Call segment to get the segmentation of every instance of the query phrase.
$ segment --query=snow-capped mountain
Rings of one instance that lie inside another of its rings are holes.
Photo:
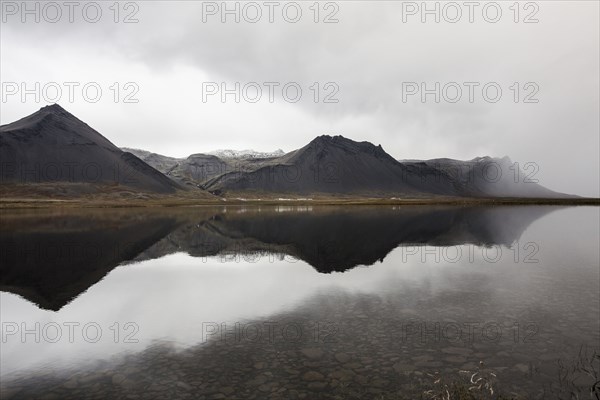
[[[271,152],[262,152],[251,150],[236,150],[223,149],[219,150],[212,151],[206,154],[213,155],[223,159],[240,158],[250,159],[259,158],[272,158],[279,157],[285,154],[283,150],[279,149],[275,151]]]

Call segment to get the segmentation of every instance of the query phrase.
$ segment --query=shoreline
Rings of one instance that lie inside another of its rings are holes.
[[[224,198],[220,199],[166,198],[158,198],[145,199],[88,199],[84,198],[66,199],[40,198],[0,198],[0,209],[63,208],[144,208],[167,207],[242,206],[358,206],[364,205],[373,206],[422,206],[426,205],[471,206],[547,205],[566,206],[600,206],[600,198],[561,198],[557,199],[543,198],[403,198],[387,198],[332,198],[298,199]]]

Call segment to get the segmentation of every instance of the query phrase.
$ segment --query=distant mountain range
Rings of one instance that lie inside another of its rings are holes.
[[[339,136],[319,136],[302,148],[286,153],[280,150],[270,153],[250,151],[220,150],[207,154],[193,154],[186,158],[176,158],[137,149],[120,149],[99,133],[56,104],[44,107],[35,113],[18,121],[0,127],[0,155],[2,159],[1,181],[2,185],[50,182],[89,185],[100,191],[108,187],[122,187],[150,193],[169,194],[192,190],[205,197],[209,193],[216,196],[271,195],[313,195],[357,197],[479,197],[565,198],[570,196],[552,191],[528,179],[507,157],[499,158],[482,157],[467,161],[447,159],[399,161],[384,151],[381,145],[376,146],[368,142],[358,142]]]

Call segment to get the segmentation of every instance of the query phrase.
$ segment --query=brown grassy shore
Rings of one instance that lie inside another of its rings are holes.
[[[118,186],[106,186],[55,184],[39,184],[35,185],[0,185],[0,208],[6,209],[23,208],[72,207],[78,208],[131,207],[162,207],[232,205],[383,205],[591,205],[600,206],[600,199],[575,197],[555,199],[545,198],[477,198],[451,197],[397,197],[381,194],[372,194],[361,196],[340,196],[328,194],[297,195],[265,193],[229,193],[223,197],[215,196],[207,192],[199,190],[180,191],[170,194],[145,193]]]

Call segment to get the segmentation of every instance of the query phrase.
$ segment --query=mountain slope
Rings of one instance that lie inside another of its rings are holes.
[[[182,187],[132,154],[121,150],[95,130],[56,104],[41,108],[40,110],[20,120],[0,127],[0,156],[2,160],[1,183],[44,183],[48,182],[117,185],[121,185],[142,191],[158,193],[171,193]]]
[[[419,170],[423,168],[428,170],[435,169],[441,174],[451,177],[459,188],[462,195],[466,197],[516,197],[539,198],[556,198],[575,197],[550,190],[537,183],[533,169],[529,168],[527,175],[520,169],[518,164],[514,163],[507,157],[500,158],[484,157],[478,157],[472,160],[464,161],[444,158],[421,161],[405,161],[404,165]]]

